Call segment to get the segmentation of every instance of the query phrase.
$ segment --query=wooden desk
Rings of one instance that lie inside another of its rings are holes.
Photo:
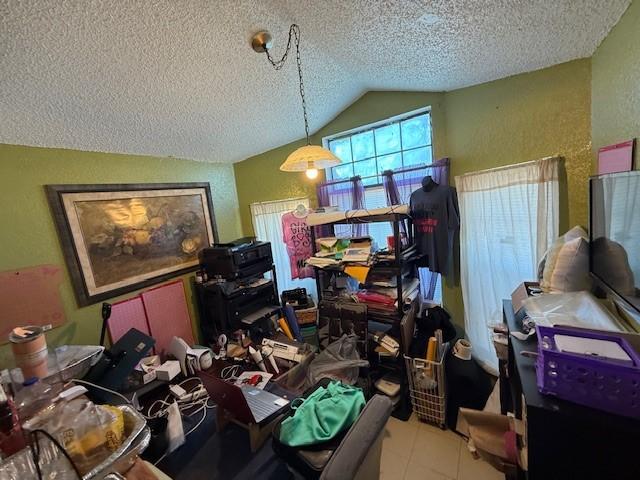
[[[236,418],[237,413],[218,405],[216,408],[216,426],[217,432],[222,432],[227,425],[231,422],[245,429],[249,432],[250,444],[251,451],[254,453],[260,448],[269,437],[276,423],[287,413],[287,409],[273,415],[259,423],[247,423]],[[264,390],[285,398],[290,401],[297,397],[296,392],[290,392],[273,380],[268,382]],[[235,364],[230,362],[221,360],[214,360],[212,365],[206,372],[212,376],[221,377],[221,373],[224,368]],[[281,372],[280,378],[286,379],[288,372]],[[244,371],[243,366],[240,371]]]
[[[524,351],[537,351],[537,340],[534,336],[522,342],[509,334],[509,347],[508,360],[500,367],[501,405],[503,412],[512,411],[520,419],[526,419],[526,438],[528,449],[528,472],[519,470],[517,479],[554,480],[577,479],[620,480],[640,478],[640,469],[637,458],[640,453],[640,419],[631,419],[586,407],[539,393],[536,381],[535,359],[520,355]],[[503,318],[510,331],[521,331],[522,315],[515,316],[511,300],[503,300]]]
[[[269,421],[265,421],[258,424],[252,423],[247,424],[240,421],[235,418],[233,413],[221,407],[216,407],[216,428],[218,433],[222,432],[227,425],[231,422],[245,429],[249,432],[250,444],[251,452],[254,453],[258,451],[271,434],[275,425],[286,413],[286,411],[277,415]]]

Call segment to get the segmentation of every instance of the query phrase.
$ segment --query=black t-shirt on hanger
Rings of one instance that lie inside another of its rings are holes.
[[[413,219],[415,235],[415,243],[419,254],[424,255],[424,263],[418,265],[426,267],[433,272],[437,272],[447,275],[448,261],[453,242],[454,231],[459,228],[460,222],[457,196],[455,188],[445,185],[439,185],[427,176],[423,182],[423,187],[413,192],[410,197],[410,214]]]

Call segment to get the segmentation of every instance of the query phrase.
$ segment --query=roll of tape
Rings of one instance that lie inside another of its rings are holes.
[[[200,356],[200,365],[201,369],[205,370],[209,369],[212,365],[213,357],[212,359],[212,355],[210,352],[206,352]]]
[[[453,350],[453,354],[458,358],[464,360],[470,360],[471,358],[472,345],[467,340],[463,339],[459,339],[454,346]]]

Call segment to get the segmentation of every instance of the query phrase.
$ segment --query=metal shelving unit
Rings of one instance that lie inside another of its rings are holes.
[[[398,246],[394,260],[371,265],[370,273],[396,278],[398,305],[396,311],[379,311],[369,308],[367,312],[367,321],[390,324],[401,332],[398,338],[401,352],[395,361],[386,364],[380,363],[373,367],[382,376],[386,373],[395,372],[401,384],[401,398],[392,415],[403,420],[407,420],[411,413],[411,398],[403,352],[408,352],[410,339],[403,338],[402,331],[402,320],[408,315],[415,315],[417,305],[413,304],[408,312],[404,310],[403,300],[403,278],[408,275],[417,275],[415,263],[417,257],[413,244],[413,226],[410,218],[407,214],[397,213],[382,214],[365,217],[349,218],[325,224],[332,227],[336,225],[351,225],[361,223],[392,222],[395,246]],[[323,297],[324,292],[323,275],[339,273],[344,270],[342,266],[332,266],[324,268],[314,267],[316,274],[316,282],[319,304]],[[401,226],[404,221],[407,234],[407,244],[403,249],[401,241]],[[315,227],[311,227],[311,238],[315,254],[316,242]],[[411,319],[411,328],[414,320]]]
[[[392,223],[395,245],[399,247],[396,253],[394,262],[392,262],[371,266],[371,272],[391,276],[396,276],[397,284],[397,296],[398,300],[397,317],[398,322],[404,315],[402,299],[403,298],[402,279],[404,275],[415,269],[412,255],[407,253],[413,244],[413,231],[411,219],[407,214],[395,213],[380,215],[373,215],[366,217],[348,218],[324,224],[323,226],[348,225],[367,223],[388,222]],[[342,266],[319,268],[321,267],[314,267],[316,274],[316,284],[318,296],[318,301],[322,300],[323,291],[322,276],[326,272],[335,272],[344,270]],[[407,234],[407,247],[402,248],[400,230],[400,226],[401,222],[405,222],[405,227]],[[311,233],[312,246],[315,255],[316,242],[315,227],[310,227]]]

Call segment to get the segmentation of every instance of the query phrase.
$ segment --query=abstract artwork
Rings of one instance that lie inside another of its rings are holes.
[[[46,189],[79,305],[87,305],[162,281],[197,268],[199,251],[215,242],[216,232],[209,183],[184,183],[178,184],[61,185],[47,185]]]

